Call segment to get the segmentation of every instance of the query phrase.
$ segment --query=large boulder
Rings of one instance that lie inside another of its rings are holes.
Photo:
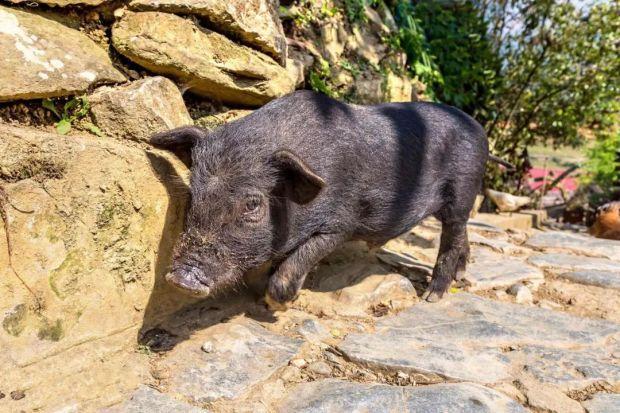
[[[271,56],[283,65],[286,61],[286,40],[278,14],[276,1],[270,0],[230,0],[226,1],[216,0],[134,0],[129,4],[132,9],[143,11],[160,11],[181,14],[197,15],[205,18],[220,31],[231,35],[247,45],[258,49]]]
[[[175,77],[195,93],[228,103],[252,106],[258,106],[294,90],[294,81],[288,73],[270,57],[247,47],[238,45],[222,35],[198,26],[195,22],[171,14],[155,12],[143,12],[139,13],[127,13],[125,17],[115,24],[112,31],[112,39],[114,46],[119,52],[140,65],[154,72]]]
[[[146,141],[154,133],[193,123],[185,105],[181,94],[176,85],[171,81],[164,77],[157,76],[139,80],[127,85],[115,87],[102,87],[89,96],[93,118],[98,127],[107,135],[141,141]]]
[[[0,62],[0,102],[23,99],[32,99],[62,96],[85,92],[90,86],[106,83],[124,82],[125,78],[113,65],[105,50],[79,31],[71,29],[55,21],[30,13],[0,6],[0,48],[2,55]]]
[[[0,221],[0,362],[3,366],[0,381],[1,390],[27,389],[26,406],[50,407],[51,401],[40,399],[56,393],[60,399],[68,400],[67,389],[94,397],[116,393],[121,382],[128,381],[139,364],[130,361],[140,329],[155,325],[163,317],[190,303],[183,295],[168,287],[163,279],[176,235],[182,228],[185,194],[182,183],[188,171],[175,156],[156,150],[146,152],[105,138],[81,136],[62,136],[31,129],[0,125],[0,202],[6,215],[6,222]],[[114,365],[116,355],[125,360]]]
[[[97,6],[109,1],[111,0],[39,0],[35,3],[47,4],[46,5],[63,7],[68,6],[78,5]],[[9,2],[17,4],[21,3],[25,3],[29,5],[33,3],[29,0],[8,0]]]

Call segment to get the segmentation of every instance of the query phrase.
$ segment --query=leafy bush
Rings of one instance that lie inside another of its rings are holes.
[[[493,97],[499,80],[496,75],[501,66],[498,53],[493,48],[487,36],[488,24],[482,12],[471,2],[457,2],[449,7],[438,2],[421,1],[411,6],[409,16],[414,15],[419,28],[423,33],[424,40],[417,40],[418,44],[413,52],[419,56],[423,63],[430,61],[434,63],[439,75],[434,74],[427,76],[428,66],[413,62],[412,70],[432,89],[437,100],[460,108],[484,123],[489,116]],[[432,57],[424,57],[425,51],[432,53]],[[424,45],[425,50],[419,50]]]
[[[585,166],[586,172],[584,176],[584,183],[596,183],[603,191],[607,195],[609,194],[620,186],[620,132],[617,131],[609,133],[604,133],[598,136],[595,144],[588,152],[588,159]]]

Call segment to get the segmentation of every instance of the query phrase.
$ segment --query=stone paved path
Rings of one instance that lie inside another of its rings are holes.
[[[306,288],[288,311],[271,314],[260,301],[242,292],[218,302],[198,305],[161,324],[176,345],[169,351],[148,356],[151,375],[138,390],[128,389],[125,398],[101,411],[112,412],[367,412],[573,412],[608,413],[620,411],[620,324],[616,322],[620,301],[620,254],[618,244],[590,238],[586,235],[551,231],[529,234],[509,232],[482,225],[469,225],[473,253],[465,283],[457,284],[441,302],[430,304],[416,298],[427,284],[430,262],[436,253],[439,226],[431,220],[384,247],[376,259],[364,245],[353,243],[330,256],[310,275]],[[530,299],[519,304],[512,294],[515,285],[528,290]]]

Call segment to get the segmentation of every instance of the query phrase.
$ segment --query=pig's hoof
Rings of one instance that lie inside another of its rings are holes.
[[[266,293],[264,299],[269,309],[275,312],[276,311],[285,311],[289,308],[288,307],[289,302],[287,302],[281,303],[273,299],[269,294],[270,293]]]
[[[423,293],[422,298],[424,300],[431,303],[437,302],[442,299],[442,294],[432,290],[429,288]]]

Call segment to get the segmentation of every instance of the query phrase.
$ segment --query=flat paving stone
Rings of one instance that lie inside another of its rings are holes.
[[[614,260],[620,261],[620,241],[595,238],[586,234],[579,234],[567,232],[555,231],[550,231],[546,232],[539,232],[529,238],[526,244],[532,247],[544,249],[563,249],[570,250],[582,253],[605,257]]]
[[[555,385],[564,391],[577,390],[596,382],[605,381],[611,383],[620,383],[620,365],[615,364],[611,359],[610,350],[593,347],[580,349],[563,349],[534,346],[527,346],[514,353],[514,364],[521,365],[538,380]]]
[[[567,270],[590,270],[603,271],[620,272],[620,262],[611,260],[604,258],[598,258],[559,253],[547,253],[545,254],[533,255],[528,260],[529,263],[543,268],[553,268]]]
[[[258,323],[247,319],[241,318],[227,323],[219,324],[209,328],[200,335],[200,343],[211,341],[213,350],[206,354],[195,341],[180,343],[167,357],[163,364],[170,372],[169,390],[195,402],[208,402],[222,398],[233,399],[241,395],[254,385],[268,378],[279,368],[285,366],[292,357],[296,355],[303,341],[278,335],[267,330]]]
[[[567,272],[559,275],[559,277],[581,284],[616,289],[620,290],[620,272],[589,270],[584,270],[578,271]]]
[[[549,348],[571,348],[575,351],[586,348],[601,361],[609,353],[604,346],[611,338],[620,336],[620,324],[601,320],[587,319],[549,310],[506,303],[501,303],[465,293],[458,293],[433,304],[422,303],[406,310],[393,317],[388,317],[377,322],[375,333],[349,334],[338,347],[348,358],[357,363],[396,371],[400,370],[423,375],[415,378],[421,383],[425,377],[429,382],[438,381],[442,378],[483,383],[496,383],[512,377],[513,368],[518,361],[517,354],[521,354],[523,360],[528,361],[527,354],[505,351],[505,348],[533,346]],[[559,362],[570,365],[585,360],[568,352]],[[558,374],[540,367],[540,376],[551,381]],[[581,384],[588,385],[592,380],[583,376]],[[606,370],[597,364],[592,367],[606,374]]]
[[[508,254],[516,252],[523,250],[524,249],[510,242],[503,239],[493,238],[489,238],[482,235],[473,231],[468,234],[468,237],[470,244],[476,244],[485,246],[490,248],[500,253],[508,253]]]
[[[130,399],[116,406],[109,408],[100,410],[101,413],[170,413],[175,412],[198,413],[205,413],[208,411],[177,400],[166,394],[161,393],[156,390],[146,386],[140,386],[131,397]]]
[[[592,399],[582,402],[582,404],[586,409],[588,413],[616,413],[620,412],[620,394],[612,394],[598,393],[593,396]]]
[[[524,408],[506,396],[494,390],[473,383],[444,384],[416,387],[400,387],[381,384],[367,384],[347,382],[339,380],[328,379],[297,385],[278,406],[278,412],[319,413],[363,412],[462,413],[492,412],[497,413],[514,413],[527,412]]]
[[[503,287],[508,287],[518,282],[526,281],[541,282],[544,278],[543,272],[537,267],[527,264],[523,260],[503,255],[481,248],[474,248],[472,251],[473,262],[468,265],[465,278],[471,285],[469,289],[473,291]]]

